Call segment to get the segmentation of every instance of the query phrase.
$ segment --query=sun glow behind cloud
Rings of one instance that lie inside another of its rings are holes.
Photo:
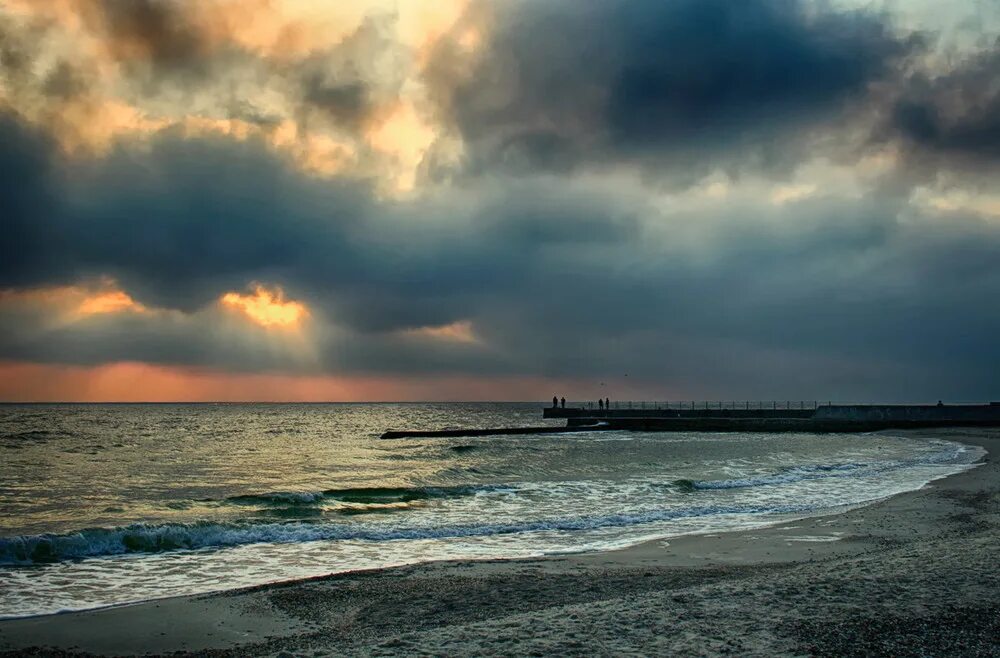
[[[87,296],[78,306],[77,311],[81,316],[106,313],[127,312],[145,313],[148,309],[142,304],[137,302],[122,290],[112,290]]]
[[[817,185],[810,183],[808,184],[796,184],[779,186],[774,189],[771,195],[771,202],[776,205],[780,205],[801,200],[813,195],[817,190]]]
[[[401,103],[388,114],[387,118],[372,131],[369,136],[370,142],[375,149],[390,156],[396,164],[395,190],[404,193],[413,190],[416,182],[417,170],[425,154],[433,143],[437,134],[435,128],[421,118],[412,103]]]
[[[480,342],[473,329],[471,321],[463,320],[444,325],[423,327],[408,329],[401,332],[404,336],[418,338],[427,338],[447,342],[473,344]]]
[[[328,177],[347,172],[374,179],[387,196],[413,191],[424,155],[448,130],[430,108],[423,69],[436,44],[451,37],[469,7],[469,0],[442,0],[431,5],[415,0],[367,0],[355,3],[317,3],[306,0],[205,0],[194,3],[126,3],[113,7],[98,0],[12,0],[0,10],[0,39],[11,42],[10,52],[35,59],[30,72],[0,69],[0,110],[6,106],[25,119],[48,128],[66,153],[80,157],[104,155],[122,141],[148,139],[164,130],[175,129],[186,135],[220,134],[239,140],[259,139],[312,175]],[[463,24],[455,39],[470,53],[482,40],[482,26]],[[316,81],[320,86],[312,96],[308,87]]]
[[[393,375],[308,376],[299,374],[260,374],[234,373],[203,368],[164,366],[133,362],[110,363],[98,366],[72,366],[0,361],[0,401],[156,402],[161,401],[296,401],[497,400],[547,399],[556,391],[584,391],[594,385],[588,381],[531,376]],[[674,391],[662,391],[661,398],[678,397]],[[624,388],[619,389],[622,395],[635,395],[637,391]]]
[[[298,329],[309,315],[309,309],[300,301],[286,300],[284,290],[276,285],[272,290],[256,283],[252,293],[246,294],[235,292],[229,292],[220,297],[220,302],[224,307],[240,313],[253,322],[263,327],[288,330]]]
[[[131,313],[144,314],[152,311],[144,305],[136,301],[128,294],[119,288],[113,280],[106,279],[93,286],[82,285],[49,287],[20,290],[10,290],[0,291],[0,305],[34,306],[49,309],[56,309],[62,321],[71,322],[95,315]]]
[[[978,193],[961,189],[951,189],[937,190],[926,187],[917,187],[911,194],[910,202],[916,207],[925,208],[938,213],[973,213],[981,217],[991,220],[1000,219],[1000,194]]]

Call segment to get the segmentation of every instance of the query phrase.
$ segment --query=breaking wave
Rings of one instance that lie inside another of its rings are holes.
[[[371,527],[343,524],[295,522],[283,523],[225,523],[205,522],[155,525],[137,524],[115,528],[94,528],[63,535],[46,534],[0,539],[0,564],[34,564],[113,555],[219,548],[258,543],[291,543],[328,540],[387,541],[473,537],[544,531],[574,531],[627,526],[676,519],[734,514],[777,514],[806,512],[813,508],[803,505],[792,506],[730,505],[652,511],[643,513],[572,517],[509,523],[431,527]]]
[[[29,565],[104,556],[212,549],[260,543],[287,543],[348,540],[379,541],[477,537],[546,531],[577,531],[630,526],[679,519],[737,514],[746,515],[808,513],[832,504],[818,497],[805,504],[790,505],[777,500],[770,503],[721,501],[697,494],[701,491],[774,486],[827,478],[863,478],[907,468],[969,464],[983,454],[979,449],[947,443],[940,450],[909,459],[794,466],[775,473],[725,480],[679,480],[647,483],[674,492],[674,501],[652,497],[645,503],[649,508],[604,514],[592,512],[608,508],[592,500],[581,508],[579,495],[607,497],[618,495],[606,487],[593,489],[588,482],[547,483],[541,488],[522,484],[439,487],[361,487],[308,492],[276,492],[228,497],[216,503],[258,507],[249,517],[231,521],[199,521],[188,523],[138,524],[105,528],[90,528],[71,533],[30,535],[0,538],[0,564]],[[410,520],[382,523],[359,519],[359,515],[385,513],[435,499],[455,499],[489,493],[524,495],[529,507],[538,495],[557,496],[572,503],[547,517],[522,519],[502,515],[473,524],[441,517],[441,525]],[[340,520],[322,519],[330,504]],[[678,506],[677,493],[685,497],[684,506]],[[258,518],[262,513],[272,518]]]
[[[856,462],[788,467],[779,473],[732,479],[705,481],[678,480],[674,483],[678,488],[689,491],[733,489],[786,484],[804,481],[832,478],[866,477],[909,468],[959,463],[963,454],[979,454],[977,450],[962,446],[949,446],[948,449],[904,460],[895,460],[876,462]]]
[[[225,502],[233,504],[290,506],[301,505],[316,505],[328,502],[335,502],[357,504],[379,504],[402,503],[428,499],[461,497],[495,489],[497,487],[481,486],[458,486],[454,487],[369,487],[336,489],[314,492],[275,492],[234,496],[226,498]]]

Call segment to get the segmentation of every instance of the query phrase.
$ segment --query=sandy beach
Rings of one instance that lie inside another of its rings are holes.
[[[880,655],[1000,655],[1000,463],[1000,431],[948,432],[945,438],[982,446],[989,452],[983,465],[871,506],[754,531],[653,541],[619,551],[524,560],[432,563],[376,571],[350,573],[210,595],[175,598],[110,609],[0,622],[0,654],[53,656],[158,654],[314,656],[333,655],[550,655]]]

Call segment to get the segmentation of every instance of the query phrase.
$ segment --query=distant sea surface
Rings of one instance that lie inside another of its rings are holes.
[[[541,404],[453,404],[290,404],[0,405],[0,618],[110,605],[344,571],[444,559],[507,558],[616,548],[655,538],[750,528],[870,503],[970,467],[983,453],[945,432],[917,435],[885,433],[851,435],[604,432],[479,438],[379,440],[384,430],[541,425]]]

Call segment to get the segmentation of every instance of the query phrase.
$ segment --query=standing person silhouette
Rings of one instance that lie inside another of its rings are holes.
[[[552,403],[552,408],[557,408],[558,406],[558,400],[556,396],[553,396]]]
[[[604,403],[602,399],[599,398],[598,403],[599,407],[600,408],[598,409],[603,411],[604,407]]]
[[[609,398],[606,397],[605,400],[605,409],[609,411],[610,409],[610,402]]]
[[[564,410],[566,405],[566,401],[565,397],[562,397],[561,400],[561,406]]]

